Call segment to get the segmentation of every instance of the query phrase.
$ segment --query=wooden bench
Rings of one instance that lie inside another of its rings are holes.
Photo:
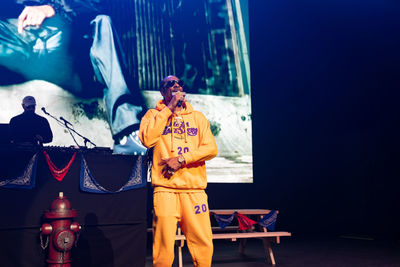
[[[266,258],[269,258],[272,265],[275,265],[276,263],[272,249],[271,245],[271,241],[273,242],[280,243],[280,237],[287,236],[291,236],[291,232],[268,232],[265,227],[259,226],[262,231],[256,231],[254,226],[250,229],[246,231],[239,231],[239,226],[228,226],[223,229],[219,227],[212,227],[213,233],[213,239],[229,239],[233,241],[240,239],[239,252],[243,254],[245,249],[246,241],[249,238],[262,238],[264,247],[266,254]],[[271,212],[271,210],[257,209],[238,209],[236,210],[210,210],[210,213],[214,213],[218,215],[230,215],[234,213],[234,212],[238,212],[244,215],[250,215],[258,217],[260,219],[267,214]],[[182,233],[180,228],[178,228],[176,238],[176,243],[178,247],[178,261],[179,267],[183,267],[182,253],[182,249],[184,245],[185,236]]]

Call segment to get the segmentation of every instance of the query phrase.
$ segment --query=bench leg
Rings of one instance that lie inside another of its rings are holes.
[[[182,267],[183,265],[183,258],[182,249],[184,245],[184,240],[177,240],[179,241],[175,241],[176,249],[177,247],[177,253],[176,258],[177,262],[176,262],[179,267]]]
[[[183,263],[182,252],[182,246],[178,246],[178,265],[179,267],[183,267]]]
[[[274,260],[274,255],[272,249],[270,240],[267,238],[263,238],[263,243],[267,259],[269,257],[270,260],[272,265],[276,265],[275,258]]]
[[[184,245],[185,241],[183,240],[177,240],[179,241],[175,241],[175,243],[178,248],[178,265],[179,267],[183,267],[183,262],[182,249]],[[177,231],[177,235],[182,235],[182,232],[180,228],[178,228]]]

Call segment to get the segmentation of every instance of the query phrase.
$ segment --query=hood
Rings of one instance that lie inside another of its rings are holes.
[[[183,105],[183,109],[177,113],[180,115],[185,115],[189,114],[193,112],[193,108],[190,103],[186,102]],[[160,100],[157,102],[156,109],[156,110],[160,111],[166,107],[164,100]]]

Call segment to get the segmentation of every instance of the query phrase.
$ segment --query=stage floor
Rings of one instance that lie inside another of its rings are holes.
[[[367,267],[396,267],[400,266],[400,240],[368,239],[355,239],[347,237],[333,237],[329,238],[313,237],[290,237],[281,239],[281,244],[272,246],[278,267]],[[214,253],[212,266],[241,267],[259,267],[272,266],[270,263],[266,264],[261,240],[249,239],[246,248],[246,255],[239,255],[237,248],[238,243],[225,240],[214,240]],[[184,266],[192,266],[191,258],[186,246],[185,247],[183,256]],[[146,267],[152,267],[151,250],[150,244],[147,248]],[[178,266],[175,261],[173,266]],[[151,244],[151,240],[147,241]]]

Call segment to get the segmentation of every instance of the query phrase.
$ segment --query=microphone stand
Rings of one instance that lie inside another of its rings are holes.
[[[94,146],[95,148],[96,146],[92,141],[87,138],[83,136],[75,130],[68,125],[67,122],[64,121],[64,126],[66,127],[74,141],[77,145],[79,147],[80,147],[73,135],[72,132],[79,136],[80,137],[84,140],[84,147],[87,148],[87,144],[88,142]]]
[[[76,131],[67,124],[67,121],[64,120],[63,122],[46,111],[45,111],[43,107],[42,110],[44,113],[52,118],[58,122],[56,123],[58,123],[66,128],[71,136],[75,144],[79,147],[81,147],[76,140],[73,134],[74,133],[80,137],[84,140],[84,147],[87,148],[87,144],[88,142],[94,146],[95,147],[97,146],[91,141],[87,138],[83,136]]]
[[[64,125],[65,124],[58,119],[46,111],[45,112],[44,108],[42,108],[42,111],[47,115],[57,121],[60,125]]]

